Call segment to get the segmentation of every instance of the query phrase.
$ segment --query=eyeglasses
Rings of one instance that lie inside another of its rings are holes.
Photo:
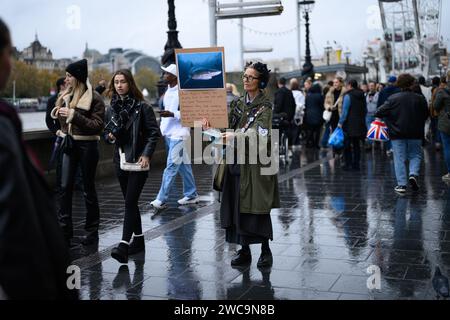
[[[251,76],[244,75],[243,77],[243,81],[246,82],[253,82],[254,80],[258,80],[259,78]]]

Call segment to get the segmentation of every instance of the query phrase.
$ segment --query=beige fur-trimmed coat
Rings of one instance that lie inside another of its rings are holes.
[[[87,89],[81,97],[75,107],[70,107],[70,103],[71,95],[62,96],[63,101],[61,107],[68,106],[70,109],[69,114],[67,118],[62,117],[57,113],[59,106],[55,107],[51,113],[52,119],[58,119],[61,125],[61,130],[59,133],[60,136],[64,136],[68,133],[70,123],[71,125],[71,134],[75,140],[87,141],[96,140],[100,140],[100,137],[104,129],[105,105],[102,98],[92,87],[88,81]]]
[[[341,117],[343,109],[342,108],[344,96],[346,93],[346,91],[344,87],[342,88],[341,93],[339,97],[339,101],[336,108],[334,108],[334,107],[336,103],[334,96],[335,89],[333,86],[328,92],[325,98],[324,108],[327,110],[331,111],[338,110]]]

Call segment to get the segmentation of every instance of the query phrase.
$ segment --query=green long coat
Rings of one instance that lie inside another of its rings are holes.
[[[269,175],[261,175],[261,169],[272,167],[271,163],[267,164],[262,164],[258,155],[256,158],[256,164],[251,164],[249,154],[255,156],[253,151],[260,149],[262,153],[269,157],[271,152],[272,120],[272,103],[262,91],[248,107],[245,102],[245,97],[242,97],[231,104],[229,120],[229,129],[238,130],[237,137],[235,141],[235,149],[242,150],[243,144],[239,145],[237,140],[245,138],[245,164],[240,164],[240,213],[263,214],[270,214],[271,208],[279,208],[280,204],[278,184],[278,158],[275,174]],[[262,107],[263,105],[265,109],[257,115],[256,119],[249,127],[245,134],[240,131],[248,122],[248,112]],[[255,147],[255,141],[249,142],[249,136],[258,134],[259,147]],[[253,145],[254,149],[249,148]]]

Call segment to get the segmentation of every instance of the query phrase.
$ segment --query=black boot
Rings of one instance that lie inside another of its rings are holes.
[[[145,240],[144,236],[137,236],[139,237],[134,236],[132,241],[129,247],[128,252],[129,255],[134,255],[145,251]]]
[[[113,249],[111,253],[112,258],[116,259],[119,263],[125,264],[128,263],[128,255],[129,245],[126,244],[122,242],[123,243],[120,243],[118,247]]]
[[[258,268],[262,268],[271,267],[273,264],[273,258],[272,253],[269,246],[269,242],[267,241],[262,244],[261,253],[261,255],[258,261],[257,266]]]
[[[238,251],[237,255],[232,259],[231,264],[233,266],[244,266],[250,264],[252,260],[251,253],[251,252],[248,246],[243,246],[243,248],[242,249]]]

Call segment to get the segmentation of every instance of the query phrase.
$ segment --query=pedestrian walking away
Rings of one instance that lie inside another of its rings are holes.
[[[423,158],[422,141],[424,134],[424,128],[429,112],[425,98],[421,95],[414,93],[411,89],[416,80],[409,74],[403,74],[399,76],[397,84],[401,92],[393,95],[382,105],[375,115],[376,117],[384,119],[389,129],[389,133],[393,148],[395,171],[397,182],[396,192],[403,194],[407,191],[408,181],[413,191],[419,191],[419,184],[418,180],[419,176],[421,163]],[[406,165],[406,161],[409,161],[409,179]]]

